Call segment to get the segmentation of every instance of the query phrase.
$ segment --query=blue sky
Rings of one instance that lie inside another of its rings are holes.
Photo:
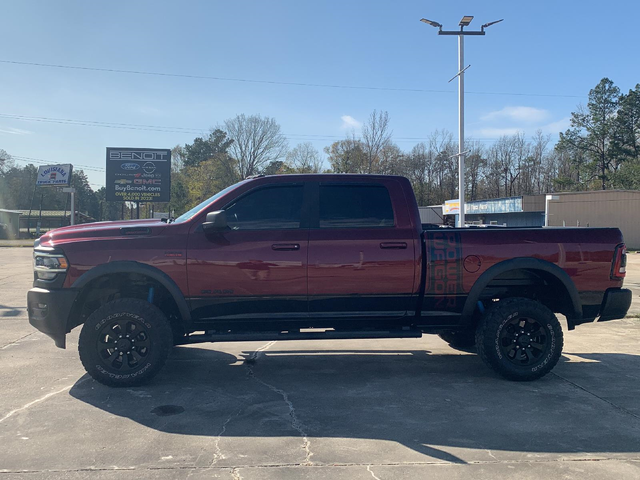
[[[604,75],[610,78],[625,92],[640,82],[640,70],[635,53],[637,42],[634,25],[640,12],[638,1],[402,1],[188,1],[35,1],[3,2],[0,60],[283,82],[427,90],[409,91],[312,87],[219,80],[135,75],[0,63],[0,147],[13,155],[95,167],[86,171],[95,189],[104,184],[105,147],[114,146],[171,148],[239,113],[275,116],[292,146],[309,139],[319,149],[344,136],[349,128],[361,124],[373,109],[389,111],[395,141],[405,151],[437,129],[446,129],[457,135],[457,84],[446,82],[457,72],[457,37],[437,36],[437,30],[418,21],[424,16],[454,30],[463,15],[475,15],[471,28],[504,17],[505,21],[488,29],[485,37],[466,37],[465,64],[472,64],[466,75],[466,133],[488,144],[502,134],[522,131],[531,136],[538,128],[554,135],[567,128],[570,114]],[[7,115],[159,126],[187,128],[185,132],[124,129],[19,120]]]

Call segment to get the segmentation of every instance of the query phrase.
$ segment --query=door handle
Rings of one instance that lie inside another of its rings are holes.
[[[273,244],[272,247],[273,250],[286,251],[296,251],[300,249],[300,245],[298,244]]]
[[[405,242],[384,242],[380,243],[380,248],[383,249],[406,249],[407,247],[407,243]]]

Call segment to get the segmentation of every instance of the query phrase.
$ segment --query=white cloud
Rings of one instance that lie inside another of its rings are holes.
[[[33,134],[34,132],[27,130],[20,129],[9,127],[0,127],[0,133],[10,134],[15,135],[26,135]]]
[[[507,136],[522,133],[528,136],[534,135],[536,131],[539,130],[544,134],[550,134],[557,137],[558,133],[566,131],[570,126],[570,117],[565,117],[560,120],[540,125],[528,125],[526,127],[489,127],[481,128],[472,132],[472,137],[498,138],[502,136]]]
[[[356,119],[349,115],[342,115],[341,118],[343,122],[341,128],[346,129],[356,129],[361,127],[362,123],[356,120]]]
[[[557,134],[560,132],[565,132],[570,126],[570,117],[566,117],[558,121],[550,123],[539,128],[543,133],[548,134]]]
[[[482,120],[487,121],[505,119],[522,123],[538,123],[546,120],[550,117],[550,113],[546,110],[532,107],[520,106],[507,106],[500,110],[493,111],[481,117]]]
[[[508,136],[513,135],[517,133],[522,132],[522,129],[517,128],[513,127],[514,128],[484,128],[477,131],[478,132],[473,134],[481,137],[495,138],[507,135]]]

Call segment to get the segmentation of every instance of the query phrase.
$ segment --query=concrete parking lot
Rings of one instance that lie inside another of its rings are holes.
[[[207,344],[175,348],[164,370],[149,386],[110,390],[86,376],[77,356],[78,329],[69,336],[67,350],[57,349],[49,338],[28,326],[25,297],[32,280],[30,248],[0,248],[0,479],[99,478],[183,479],[216,478],[241,479],[386,479],[459,478],[490,479],[505,477],[586,479],[595,478],[640,479],[640,320],[636,318],[582,326],[565,336],[565,354],[553,373],[533,383],[512,383],[497,376],[474,355],[454,351],[434,335],[419,339]],[[630,255],[628,285],[634,288],[634,312],[640,313],[640,255]]]

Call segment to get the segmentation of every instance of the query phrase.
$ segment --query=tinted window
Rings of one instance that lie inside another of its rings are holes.
[[[282,187],[272,187],[259,189],[246,195],[233,204],[226,208],[227,219],[229,227],[234,230],[294,229],[300,227],[303,186],[284,186]]]
[[[319,224],[320,228],[351,228],[374,227],[394,227],[394,218],[392,206],[388,191],[384,186],[348,185],[320,186]]]

